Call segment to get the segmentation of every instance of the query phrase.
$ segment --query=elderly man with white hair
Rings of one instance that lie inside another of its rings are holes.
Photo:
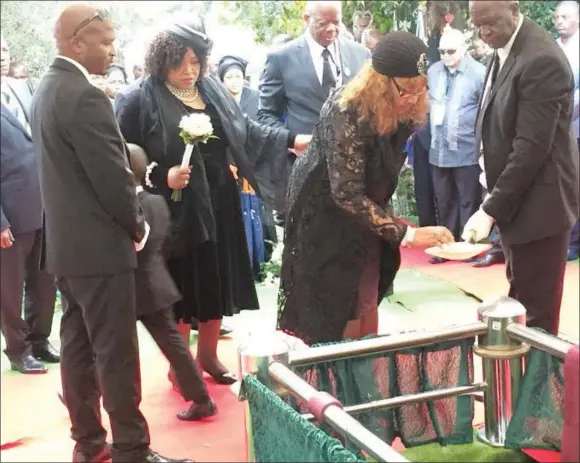
[[[310,134],[319,119],[320,110],[332,90],[347,83],[356,76],[370,57],[370,52],[363,46],[341,35],[342,14],[340,1],[307,1],[304,16],[306,30],[303,35],[280,48],[270,51],[260,81],[260,103],[258,113],[258,122],[275,127],[285,126],[293,133]],[[289,175],[295,158],[290,153],[287,168]]]
[[[478,210],[482,199],[482,193],[479,181],[480,168],[478,164],[478,151],[475,145],[475,124],[478,102],[484,87],[485,67],[467,54],[468,46],[465,37],[461,31],[447,27],[442,36],[439,48],[441,60],[431,66],[428,72],[430,108],[431,142],[428,160],[433,167],[433,181],[438,213],[438,224],[448,228],[459,239],[461,231],[469,218]],[[431,263],[440,263],[445,260],[435,257]]]

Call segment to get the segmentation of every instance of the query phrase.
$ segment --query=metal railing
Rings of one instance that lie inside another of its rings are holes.
[[[485,429],[480,431],[479,438],[492,446],[504,446],[507,428],[513,413],[513,405],[516,401],[523,373],[523,359],[530,346],[563,359],[573,344],[525,326],[525,308],[510,298],[499,298],[482,304],[478,311],[481,321],[470,325],[448,327],[435,331],[406,333],[307,349],[303,351],[289,352],[285,363],[293,367],[351,358],[428,345],[438,342],[478,337],[478,344],[473,350],[482,360],[484,382],[468,385],[379,400],[342,408],[335,405],[325,409],[323,416],[325,422],[375,459],[384,462],[403,462],[407,460],[351,416],[365,412],[392,408],[412,404],[463,395],[471,395],[480,400],[482,390],[485,412]],[[318,391],[283,364],[271,357],[263,357],[268,364],[268,375],[287,390],[307,403]],[[303,414],[303,418],[314,421],[314,414]]]
[[[351,416],[345,410],[335,405],[327,407],[324,411],[324,421],[334,430],[339,433],[346,439],[359,447],[378,462],[409,462],[405,458],[380,438],[364,427],[361,423]],[[268,370],[271,377],[282,385],[294,395],[307,403],[318,393],[318,391],[280,362],[274,362],[269,365]]]
[[[423,346],[439,342],[471,338],[486,333],[487,325],[481,321],[470,325],[448,327],[435,331],[419,331],[355,341],[346,342],[338,344],[316,347],[303,351],[290,352],[289,363],[291,367],[301,366],[328,361],[333,361],[381,353],[415,347]]]

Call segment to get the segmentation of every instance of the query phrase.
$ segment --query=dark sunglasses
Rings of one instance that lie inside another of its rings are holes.
[[[455,54],[457,50],[455,49],[440,49],[439,51],[440,55],[451,55]]]
[[[87,26],[92,22],[97,19],[101,21],[108,19],[109,15],[108,11],[104,9],[97,9],[93,15],[86,19],[82,21],[76,29],[73,35],[73,37],[77,35],[81,30]]]

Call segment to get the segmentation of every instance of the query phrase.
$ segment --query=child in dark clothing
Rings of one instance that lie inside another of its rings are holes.
[[[174,372],[181,393],[186,401],[192,401],[191,407],[177,415],[179,419],[189,421],[201,420],[217,413],[217,407],[208,394],[207,389],[187,344],[178,332],[171,306],[182,298],[167,269],[162,249],[170,224],[170,212],[164,198],[144,191],[142,186],[137,186],[137,194],[147,222],[151,228],[144,248],[137,254],[138,267],[135,271],[136,303],[137,320],[141,321],[168,360]],[[129,151],[131,168],[139,185],[144,181],[148,162],[147,155],[141,147],[129,144]]]

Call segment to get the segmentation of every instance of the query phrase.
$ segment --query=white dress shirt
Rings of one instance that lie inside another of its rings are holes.
[[[310,52],[315,71],[319,81],[322,84],[324,60],[322,54],[325,48],[318,43],[313,37],[309,30],[306,33],[306,39]],[[341,87],[343,79],[342,78],[343,74],[341,66],[340,54],[337,39],[327,48],[330,54],[330,58],[329,58],[331,70],[336,83],[336,87]]]
[[[72,64],[80,70],[87,79],[88,81],[89,79],[89,73],[87,69],[84,66],[73,59],[65,56],[59,55],[55,56],[60,59],[64,60]]]

